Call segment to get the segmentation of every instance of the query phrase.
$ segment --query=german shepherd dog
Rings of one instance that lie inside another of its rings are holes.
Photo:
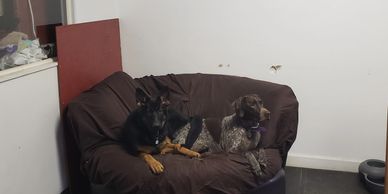
[[[171,137],[175,130],[182,126],[186,125],[188,119],[168,107],[169,103],[169,91],[166,87],[161,90],[161,94],[153,98],[146,94],[142,89],[138,88],[136,90],[136,97],[138,108],[133,111],[128,117],[122,130],[124,147],[126,147],[129,153],[133,155],[138,156],[144,160],[154,174],[161,174],[164,170],[164,166],[151,155],[154,154],[166,154],[172,152],[180,153],[190,157],[200,157],[199,153],[190,150],[178,144],[171,143]]]

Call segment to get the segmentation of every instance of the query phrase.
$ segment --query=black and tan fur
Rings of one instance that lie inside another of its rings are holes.
[[[180,126],[184,126],[188,121],[185,117],[173,110],[168,108],[169,102],[168,98],[169,96],[169,92],[167,88],[163,88],[162,93],[155,98],[151,98],[142,89],[136,89],[136,96],[138,107],[128,117],[123,128],[123,136],[122,141],[125,148],[127,148],[128,152],[134,155],[141,157],[147,164],[153,173],[158,174],[162,173],[164,170],[164,166],[151,155],[153,154],[166,154],[172,152],[180,153],[192,157],[200,157],[200,154],[183,147],[179,144],[173,144],[171,141],[171,136],[176,128]]]

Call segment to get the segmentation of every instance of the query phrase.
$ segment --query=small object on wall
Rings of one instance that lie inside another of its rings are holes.
[[[360,164],[359,167],[359,175],[361,180],[365,185],[368,191],[369,191],[373,194],[384,194],[384,190],[385,170],[385,162],[381,160],[373,159],[368,159]]]
[[[228,64],[226,65],[222,64],[218,64],[218,67],[221,67],[219,68],[224,67],[228,67],[228,68],[232,65]]]
[[[278,64],[272,64],[269,69],[270,69],[271,72],[275,74],[282,68],[282,65]]]

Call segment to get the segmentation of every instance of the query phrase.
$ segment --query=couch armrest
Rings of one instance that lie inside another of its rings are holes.
[[[270,108],[271,114],[271,118],[267,125],[268,130],[263,134],[263,138],[261,142],[261,146],[267,148],[275,148],[279,149],[283,162],[283,168],[286,162],[288,152],[295,140],[296,139],[298,123],[298,108],[299,104],[295,95],[291,88],[289,86],[281,85],[283,86],[278,86],[276,90],[268,91],[268,93],[264,94],[264,102],[268,102]]]

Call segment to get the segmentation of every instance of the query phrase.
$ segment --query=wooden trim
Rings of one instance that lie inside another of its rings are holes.
[[[73,4],[73,1],[71,0],[66,0],[66,24],[73,24],[74,22]]]

